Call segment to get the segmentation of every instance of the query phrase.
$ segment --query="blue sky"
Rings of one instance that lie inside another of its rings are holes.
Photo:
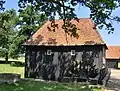
[[[108,45],[120,45],[120,23],[113,22],[113,27],[114,25],[115,30],[113,34],[108,34],[108,31],[104,29],[100,30],[98,28],[98,30],[100,33],[103,39],[106,43]],[[78,17],[83,18],[89,17],[90,12],[88,8],[84,7],[77,6],[75,11]],[[17,2],[18,4],[18,0],[6,0],[6,2],[4,6],[6,9],[14,8],[14,9],[18,10],[19,8]],[[116,15],[120,16],[120,15],[119,11],[120,13],[120,8],[116,9],[112,14],[112,15]]]

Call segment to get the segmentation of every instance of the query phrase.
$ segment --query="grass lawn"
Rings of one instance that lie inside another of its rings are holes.
[[[97,87],[89,87],[91,86],[76,84],[78,85],[73,84],[69,84],[55,83],[40,82],[30,81],[20,81],[19,83],[15,84],[0,84],[0,91],[105,91],[101,88],[96,86]]]
[[[17,73],[21,74],[22,79],[24,76],[24,67],[18,67],[9,65],[11,64],[6,64],[0,63],[0,73]],[[21,62],[25,62],[25,58],[24,57],[20,57],[17,59],[10,59],[7,61],[13,61],[18,62],[16,61]],[[0,58],[0,60],[1,62],[5,60],[4,58]]]
[[[21,74],[22,79],[24,76],[24,67],[16,67],[12,66],[9,64],[0,64],[0,73],[17,73]]]

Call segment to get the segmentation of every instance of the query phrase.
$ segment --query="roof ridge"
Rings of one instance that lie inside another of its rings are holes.
[[[77,19],[89,19],[92,20],[88,17],[84,18],[85,17],[81,18],[75,18]],[[54,19],[55,21],[62,20],[64,19]],[[76,19],[74,18],[70,20],[74,20]],[[51,21],[49,19],[45,21]]]

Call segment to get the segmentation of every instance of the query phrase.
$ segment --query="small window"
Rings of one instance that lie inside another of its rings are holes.
[[[75,55],[75,50],[71,50],[71,55]]]
[[[51,53],[51,50],[47,50],[47,55],[51,55],[52,51]]]

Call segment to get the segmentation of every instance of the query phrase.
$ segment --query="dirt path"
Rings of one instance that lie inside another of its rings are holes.
[[[120,69],[111,69],[111,75],[107,85],[108,91],[120,91]]]

